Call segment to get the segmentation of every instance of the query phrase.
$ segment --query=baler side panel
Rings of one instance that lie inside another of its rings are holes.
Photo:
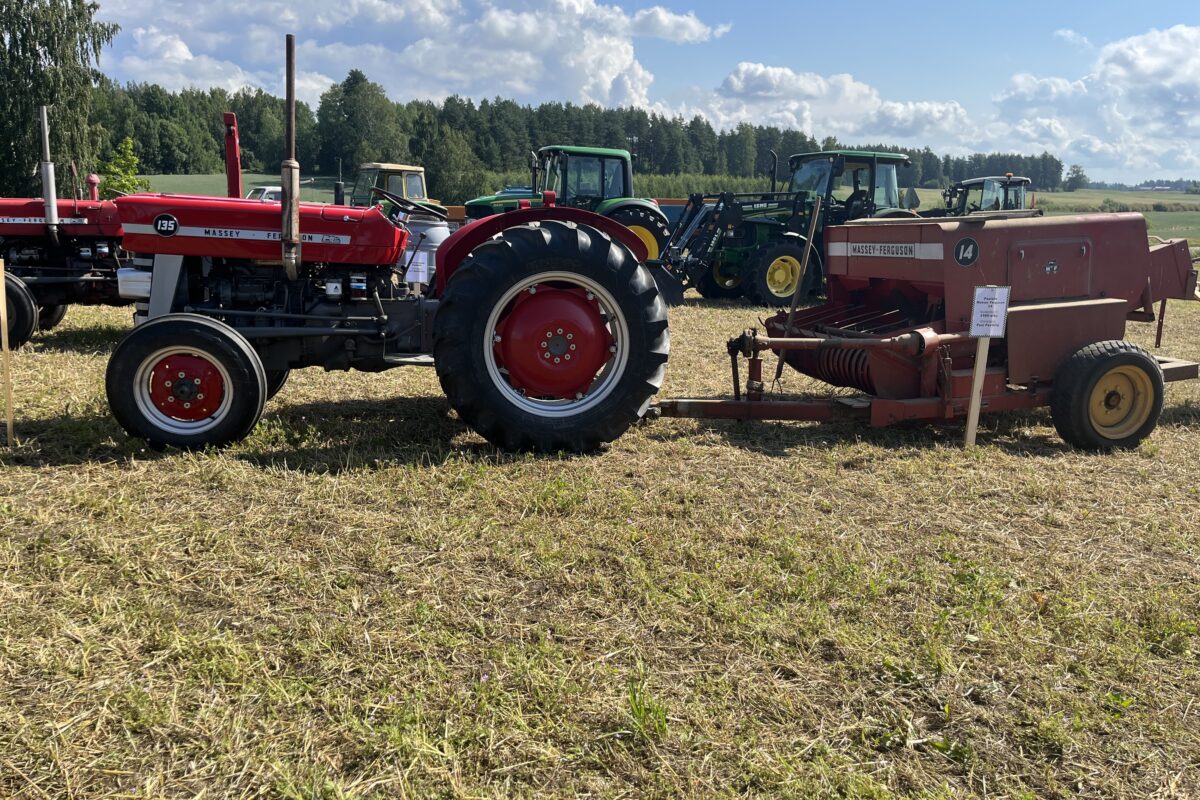
[[[1092,286],[1092,255],[1095,248],[1090,237],[1065,237],[1061,238],[1030,241],[1017,240],[1010,245],[1007,256],[1008,268],[1007,285],[1012,287],[1010,302],[1034,301],[1049,298],[1090,297]]]
[[[1062,363],[1079,348],[1098,341],[1124,339],[1127,305],[1122,298],[1096,298],[1071,302],[1020,304],[1009,307],[1006,335],[1009,382],[1020,385],[1051,383]]]

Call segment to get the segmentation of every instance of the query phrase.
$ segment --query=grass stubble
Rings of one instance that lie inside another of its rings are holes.
[[[1102,456],[1074,452],[1057,439],[1046,412],[985,418],[977,450],[960,450],[961,428],[913,425],[878,431],[849,424],[647,422],[594,457],[503,455],[462,426],[448,409],[431,370],[407,369],[376,375],[297,372],[248,440],[225,451],[157,453],[126,437],[106,412],[102,370],[128,319],[127,309],[72,309],[62,326],[14,357],[20,446],[0,453],[0,797],[265,797],[306,798],[571,796],[986,797],[1188,797],[1200,794],[1200,493],[1200,385],[1170,384],[1160,429],[1136,451]],[[666,397],[728,392],[724,340],[755,320],[754,309],[696,302],[674,310]],[[1172,302],[1164,353],[1200,360],[1200,307]],[[819,391],[819,385],[790,374],[785,389]],[[1131,326],[1131,338],[1149,345],[1151,326]]]

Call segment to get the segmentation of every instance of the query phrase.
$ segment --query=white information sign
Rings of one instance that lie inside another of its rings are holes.
[[[430,279],[432,271],[427,252],[418,250],[412,257],[412,261],[408,268],[405,280],[410,283],[428,283]],[[404,257],[408,257],[409,254],[407,250]]]
[[[988,337],[1004,337],[1011,287],[982,286],[975,287],[970,329],[970,336],[975,338]]]

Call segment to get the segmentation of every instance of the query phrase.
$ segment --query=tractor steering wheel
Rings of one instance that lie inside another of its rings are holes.
[[[408,214],[424,214],[432,216],[442,221],[448,221],[449,217],[445,214],[432,208],[420,205],[408,199],[394,194],[380,187],[372,187],[372,192],[381,196],[391,202],[402,211]]]

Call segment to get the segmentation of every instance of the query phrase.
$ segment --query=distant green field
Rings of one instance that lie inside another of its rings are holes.
[[[139,176],[149,181],[153,190],[168,193],[224,196],[226,192],[226,181],[224,173],[210,175],[147,175]],[[325,177],[312,178],[312,183],[304,183],[301,187],[301,200],[311,202],[332,202],[334,179]],[[253,188],[259,186],[277,186],[281,182],[278,174],[243,173],[243,194]]]
[[[1189,207],[1188,210],[1200,211],[1200,195],[1172,192],[1132,191],[1128,192],[1094,189],[1088,189],[1072,192],[1038,192],[1038,204],[1081,210],[1092,207],[1098,208],[1107,199],[1129,206],[1136,211],[1152,211],[1155,204],[1172,206],[1181,205]],[[1172,211],[1181,209],[1171,208]]]

